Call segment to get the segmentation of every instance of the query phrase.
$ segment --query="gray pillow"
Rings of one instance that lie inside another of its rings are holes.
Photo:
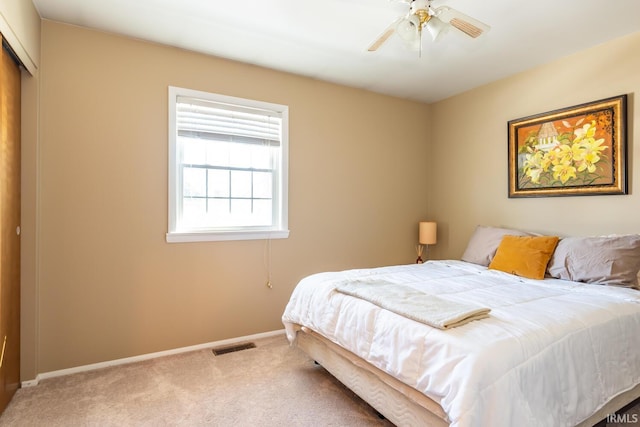
[[[547,270],[550,276],[556,278],[595,284],[610,285],[638,288],[638,273],[640,269],[640,235],[621,235],[619,236],[565,237],[560,240],[550,261]]]
[[[502,240],[505,235],[522,236],[531,236],[536,234],[518,230],[478,225],[470,239],[461,260],[468,262],[486,266],[490,264]]]

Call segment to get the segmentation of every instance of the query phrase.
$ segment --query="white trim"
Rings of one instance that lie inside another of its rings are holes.
[[[38,374],[35,380],[22,381],[22,387],[30,387],[38,385],[39,381],[47,379],[100,369],[108,367],[123,365],[152,359],[205,349],[233,344],[250,340],[273,337],[279,335],[284,335],[285,331],[284,329],[223,340],[163,351],[97,363]]]
[[[176,169],[177,162],[176,137],[177,133],[176,112],[176,105],[178,93],[178,88],[169,86],[168,91],[168,144],[169,149],[168,156],[168,201],[169,205],[168,220],[168,231],[171,232],[176,229],[178,216],[177,209],[176,200],[179,196],[177,193],[179,185],[176,180],[179,177]]]
[[[19,37],[13,30],[4,14],[0,10],[0,31],[22,63],[29,74],[34,75],[38,67],[26,48],[21,42]]]
[[[38,380],[36,379],[32,380],[23,381],[21,384],[21,388],[26,388],[36,386],[38,385]]]
[[[289,234],[289,230],[279,230],[277,231],[236,231],[236,232],[186,233],[174,232],[166,234],[166,241],[169,243],[192,242],[215,241],[246,240],[284,239],[288,238]]]

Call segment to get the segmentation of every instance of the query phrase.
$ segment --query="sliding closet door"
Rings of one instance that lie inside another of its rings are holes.
[[[3,47],[0,51],[0,261],[0,411],[4,410],[19,386],[20,288],[20,158],[20,90],[21,74],[19,68],[3,42]]]

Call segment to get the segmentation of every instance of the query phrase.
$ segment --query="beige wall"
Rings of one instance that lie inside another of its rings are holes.
[[[413,262],[418,221],[427,213],[425,164],[428,158],[429,107],[425,105],[85,29],[44,21],[41,66],[40,185],[38,373],[235,337],[282,329],[281,314],[294,286],[304,275],[325,270]],[[289,105],[290,111],[290,238],[272,241],[272,291],[266,287],[265,241],[254,241],[169,244],[164,241],[167,228],[167,87],[171,85]]]
[[[640,32],[581,52],[549,64],[451,98],[432,105],[433,132],[430,136],[435,163],[430,171],[428,199],[431,212],[439,223],[440,238],[434,252],[439,258],[460,258],[476,224],[516,227],[550,233],[581,235],[640,232],[640,197],[636,194],[639,187],[640,177],[634,167],[640,159],[640,110],[637,106],[637,94],[640,90]],[[630,195],[511,199],[507,198],[507,122],[512,119],[605,98],[628,93],[628,154]]]

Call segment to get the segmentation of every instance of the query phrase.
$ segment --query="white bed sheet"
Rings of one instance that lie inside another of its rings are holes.
[[[441,405],[454,427],[481,426],[574,426],[590,416],[610,399],[640,383],[640,292],[631,289],[580,284],[556,279],[530,280],[461,261],[449,260],[417,264],[314,274],[299,282],[282,316],[289,341],[295,340],[295,324],[308,327],[418,390]],[[352,279],[379,279],[407,285],[431,294],[445,296],[449,299],[483,305],[491,309],[490,317],[448,330],[439,330],[387,311],[366,301],[345,295],[334,290],[337,282]]]

